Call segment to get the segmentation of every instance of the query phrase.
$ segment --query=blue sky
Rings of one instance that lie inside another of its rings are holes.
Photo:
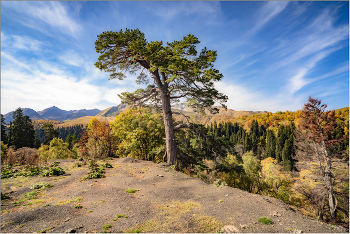
[[[213,50],[217,50],[218,56],[215,66],[225,77],[214,86],[229,97],[227,104],[228,108],[238,110],[294,111],[300,109],[310,96],[320,98],[332,109],[349,106],[349,2],[259,2],[114,2],[23,2],[1,1],[1,113],[5,114],[19,107],[30,108],[39,111],[54,105],[65,110],[105,108],[119,104],[118,92],[133,91],[141,86],[135,84],[135,77],[131,76],[124,80],[108,80],[109,74],[98,70],[94,65],[98,57],[94,44],[98,35],[104,31],[118,31],[127,28],[133,29],[138,28],[143,32],[148,41],[162,40],[163,43],[182,39],[184,35],[192,34],[199,38],[198,51],[204,47]]]

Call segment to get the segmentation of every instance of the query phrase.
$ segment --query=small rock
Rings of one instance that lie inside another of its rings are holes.
[[[240,230],[234,226],[230,225],[232,226],[226,226],[221,229],[224,233],[240,233]]]
[[[67,218],[67,219],[63,221],[66,222],[70,220],[70,218]]]
[[[76,230],[72,229],[68,229],[63,233],[76,233]]]
[[[297,233],[298,234],[302,233],[302,230],[296,229],[295,229],[293,233]]]
[[[227,194],[224,196],[228,197],[230,195]]]
[[[159,177],[165,177],[162,175],[156,175]]]
[[[275,216],[280,217],[281,215],[282,214],[278,214],[277,211],[272,211],[274,212],[270,213],[271,216]]]
[[[243,225],[240,224],[241,229],[247,228],[249,226],[245,224]]]

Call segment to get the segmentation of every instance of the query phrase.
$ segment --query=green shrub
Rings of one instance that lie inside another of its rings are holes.
[[[1,174],[1,179],[4,179],[14,177],[14,174],[10,171],[3,171]]]
[[[82,165],[82,163],[76,162],[74,165],[74,167],[81,167]]]
[[[35,184],[31,186],[30,185],[30,189],[35,189],[48,188],[53,187],[53,185],[49,183],[45,182],[40,182]]]
[[[59,176],[65,174],[65,172],[63,168],[59,167],[51,167],[49,170],[43,173],[43,176]]]
[[[77,205],[73,208],[81,209],[83,207],[81,205]]]
[[[94,179],[100,178],[104,178],[105,176],[105,172],[103,167],[94,167],[96,168],[91,168],[89,173],[87,173],[89,174],[83,177],[81,177],[81,180]]]
[[[138,190],[134,189],[128,189],[126,190],[124,191],[131,194],[132,193],[134,193]]]
[[[258,222],[265,224],[272,224],[272,220],[271,222],[270,218],[266,217],[262,217],[258,219]]]
[[[110,163],[106,162],[105,164],[102,164],[102,167],[105,168],[113,168],[113,167]]]
[[[112,226],[109,224],[105,224],[103,227],[103,229],[107,230],[111,228]]]

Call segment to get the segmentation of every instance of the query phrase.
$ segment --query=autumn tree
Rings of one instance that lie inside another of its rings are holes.
[[[158,163],[163,160],[161,153],[164,155],[164,143],[163,138],[165,137],[164,130],[164,124],[159,113],[152,113],[151,109],[142,108],[139,110],[134,108],[120,114],[119,114],[111,124],[111,132],[117,143],[117,149],[116,153],[120,156],[124,156],[128,155],[132,157],[144,160],[151,160]]]
[[[334,145],[341,141],[338,139],[331,139],[330,137],[337,127],[335,113],[334,111],[326,111],[327,105],[325,104],[321,104],[321,100],[315,99],[309,96],[308,102],[305,104],[301,114],[302,122],[301,120],[300,127],[307,132],[305,132],[307,137],[312,143],[313,150],[318,162],[319,166],[320,173],[323,178],[326,191],[323,196],[328,197],[328,200],[331,218],[335,220],[336,216],[337,202],[335,198],[333,189],[332,166],[332,158],[336,156],[332,150]]]
[[[173,114],[178,114],[172,111],[171,104],[181,98],[186,99],[186,105],[199,112],[203,112],[208,109],[211,113],[217,113],[219,109],[213,106],[216,101],[226,108],[224,104],[228,98],[224,95],[218,92],[214,87],[214,82],[222,80],[223,76],[213,65],[217,56],[217,52],[204,48],[198,56],[197,54],[196,45],[200,43],[197,37],[190,34],[186,36],[180,41],[174,41],[165,45],[160,41],[147,42],[144,34],[138,29],[133,30],[127,29],[118,32],[106,31],[99,35],[95,44],[96,52],[101,54],[95,64],[96,67],[110,73],[110,79],[118,78],[120,81],[127,76],[125,74],[128,70],[132,75],[139,71],[136,82],[146,84],[151,80],[153,84],[144,89],[138,89],[134,93],[124,92],[119,95],[123,103],[135,105],[151,105],[162,110],[165,129],[166,143],[166,150],[167,160],[169,164],[175,164],[177,157],[175,135],[176,130],[189,127],[189,124],[181,124],[174,127],[173,118]]]
[[[99,121],[97,118],[92,118],[88,124],[87,129],[85,130],[79,143],[79,148],[78,150],[81,156],[89,157],[93,162],[97,158],[104,158],[112,156],[115,149],[114,145],[115,141],[113,136],[111,133],[111,129],[108,123]]]

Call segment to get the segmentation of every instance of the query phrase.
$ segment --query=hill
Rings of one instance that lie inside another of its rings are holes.
[[[112,117],[113,117],[113,118],[119,114],[120,113],[128,109],[129,107],[125,104],[119,104],[119,105],[108,108],[102,111],[95,116]]]
[[[180,233],[210,233],[221,232],[262,233],[345,233],[349,231],[341,226],[329,225],[304,216],[276,198],[253,194],[231,187],[215,187],[198,179],[174,170],[165,164],[161,164],[129,158],[109,160],[113,167],[106,169],[106,178],[80,181],[80,177],[84,176],[88,171],[88,165],[74,168],[75,160],[60,160],[60,165],[67,173],[63,176],[44,177],[38,176],[30,177],[25,180],[18,178],[2,179],[1,191],[10,196],[10,199],[2,201],[1,231],[7,233],[42,232],[65,233],[74,232],[85,233],[110,232],[114,233],[125,232]],[[30,189],[30,185],[43,181],[53,185],[53,187],[38,190]],[[262,217],[269,217],[273,224],[264,224],[257,221]],[[24,195],[30,192],[33,198],[26,199]],[[128,194],[125,189],[134,189],[134,193]]]

